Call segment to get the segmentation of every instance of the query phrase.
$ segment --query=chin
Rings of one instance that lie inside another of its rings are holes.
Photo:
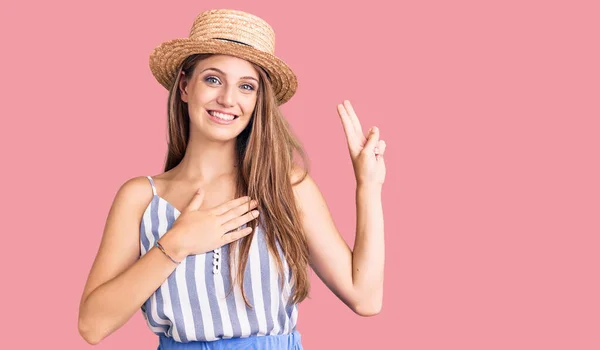
[[[223,132],[205,131],[203,133],[207,139],[213,142],[229,142],[236,139],[239,134],[240,133],[234,134],[236,133],[226,132],[228,133]]]
[[[215,142],[228,142],[236,139],[242,131],[244,129],[232,129],[228,130],[224,128],[215,127],[211,126],[208,128],[203,130],[202,133],[208,139]]]

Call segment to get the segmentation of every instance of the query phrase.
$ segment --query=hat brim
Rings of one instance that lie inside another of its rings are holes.
[[[297,77],[287,64],[275,56],[243,44],[215,39],[203,40],[194,40],[185,38],[166,41],[154,49],[150,56],[150,68],[155,78],[161,85],[170,90],[175,80],[175,76],[183,60],[190,55],[206,53],[229,55],[244,59],[262,67],[270,77],[276,99],[280,105],[286,102],[295,94],[297,87]]]

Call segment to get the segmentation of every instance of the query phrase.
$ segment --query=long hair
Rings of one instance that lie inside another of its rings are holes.
[[[251,243],[259,220],[263,226],[269,251],[274,257],[278,269],[280,286],[283,286],[284,278],[282,255],[290,269],[290,279],[293,289],[290,299],[292,303],[299,303],[307,297],[310,289],[307,269],[308,263],[308,246],[301,224],[299,211],[296,204],[292,186],[304,179],[309,171],[310,164],[305,152],[277,105],[270,80],[266,72],[259,65],[252,64],[259,74],[259,87],[257,91],[257,100],[254,111],[247,126],[236,138],[236,155],[237,167],[236,198],[247,195],[258,201],[261,216],[247,224],[254,229],[251,234],[235,242],[239,251],[236,280],[240,287],[246,304],[251,307],[243,287],[245,267],[247,263]],[[191,77],[198,62],[212,54],[198,54],[190,56],[182,63],[174,83],[169,92],[168,105],[168,150],[164,171],[168,171],[178,165],[183,158],[189,141],[190,121],[187,104],[181,100],[179,85],[182,70],[186,77]],[[301,157],[303,174],[298,181],[292,184],[292,170],[295,163],[295,155]],[[230,249],[229,262],[231,266],[234,249]]]

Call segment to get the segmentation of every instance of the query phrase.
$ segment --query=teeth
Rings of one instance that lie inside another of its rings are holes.
[[[209,112],[211,115],[216,117],[220,119],[227,120],[229,121],[234,119],[234,117],[233,115],[225,114],[213,111],[209,111]]]

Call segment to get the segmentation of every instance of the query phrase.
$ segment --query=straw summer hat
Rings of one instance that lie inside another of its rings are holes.
[[[210,53],[231,55],[259,65],[265,70],[270,78],[276,99],[280,105],[288,101],[294,94],[297,88],[297,78],[289,66],[274,54],[275,44],[275,32],[268,23],[259,17],[242,11],[225,9],[204,11],[198,15],[193,24],[188,38],[180,38],[164,42],[154,49],[150,56],[150,68],[157,81],[168,90],[172,87],[184,59],[193,54]]]

